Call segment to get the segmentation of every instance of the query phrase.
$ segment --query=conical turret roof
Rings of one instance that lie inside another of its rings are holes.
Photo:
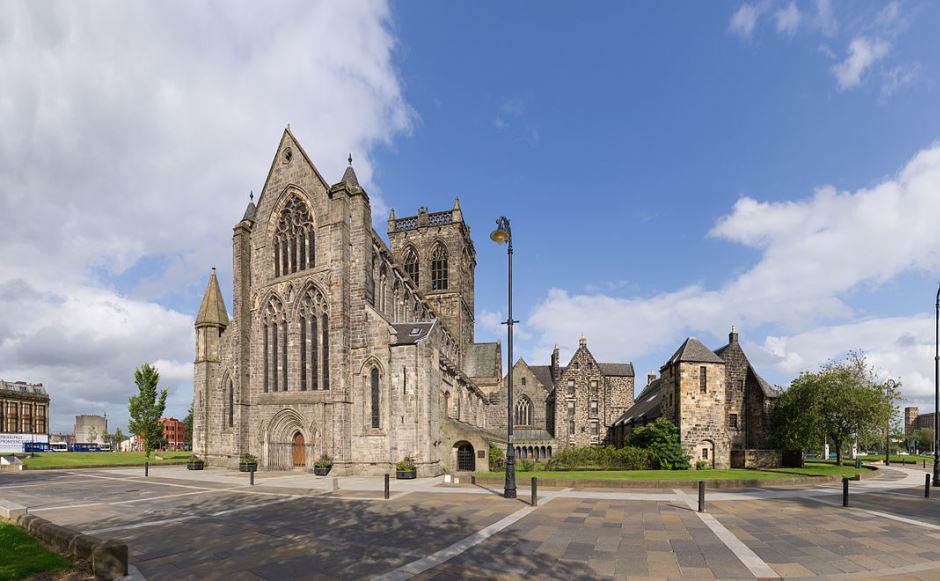
[[[206,325],[226,327],[229,323],[229,320],[221,291],[217,279],[215,266],[213,267],[211,273],[209,281],[196,318],[195,324],[197,327]]]

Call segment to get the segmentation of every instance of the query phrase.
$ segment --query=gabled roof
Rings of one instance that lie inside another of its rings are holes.
[[[621,415],[614,423],[614,425],[619,425],[627,423],[633,420],[637,421],[653,419],[661,415],[661,411],[660,404],[662,399],[661,386],[662,386],[661,379],[656,379],[647,386],[637,398],[633,406]]]
[[[771,398],[775,398],[780,395],[779,391],[772,386],[758,374],[752,365],[748,362],[748,368],[754,377],[761,389],[765,397]]]
[[[213,267],[211,273],[209,281],[196,318],[195,324],[197,327],[205,325],[228,327],[229,320],[221,291],[218,283],[215,266]]]
[[[531,366],[530,364],[529,368],[538,380],[544,387],[550,391],[554,388],[554,383],[551,371],[551,366],[547,365],[541,365]],[[565,368],[561,368],[562,372]]]
[[[674,354],[663,366],[664,367],[681,362],[716,363],[724,363],[724,360],[710,350],[695,337],[688,337],[682,344]]]
[[[597,363],[601,371],[605,376],[628,377],[634,377],[634,368],[632,363]]]

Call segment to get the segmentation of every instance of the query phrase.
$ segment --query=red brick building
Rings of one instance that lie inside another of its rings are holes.
[[[163,438],[167,441],[166,448],[172,450],[183,450],[186,446],[186,429],[184,423],[174,418],[160,418],[160,421],[163,425]]]

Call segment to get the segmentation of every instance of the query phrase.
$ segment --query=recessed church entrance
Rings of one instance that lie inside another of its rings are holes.
[[[459,445],[457,451],[457,469],[460,471],[464,471],[471,472],[475,471],[475,457],[474,450],[471,444],[465,442]]]
[[[303,436],[299,431],[293,436],[292,443],[292,447],[293,467],[301,467],[305,466],[305,441]]]

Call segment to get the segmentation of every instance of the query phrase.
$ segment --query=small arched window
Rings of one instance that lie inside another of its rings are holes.
[[[446,246],[442,243],[438,242],[433,249],[431,260],[431,290],[446,290],[448,287],[448,254]]]
[[[518,399],[515,405],[515,425],[531,425],[532,404],[528,397],[524,395]]]
[[[229,379],[227,387],[227,405],[228,409],[227,420],[228,427],[233,427],[234,423],[234,394],[233,383],[231,379]]]
[[[297,196],[292,196],[280,213],[273,242],[275,277],[314,267],[316,262],[315,241],[315,226],[305,203]]]
[[[417,253],[413,247],[408,247],[405,252],[404,265],[405,272],[410,276],[417,286],[419,283],[419,261]]]
[[[370,376],[371,412],[371,427],[376,429],[380,427],[380,402],[379,379],[379,372],[377,368],[373,367]]]

